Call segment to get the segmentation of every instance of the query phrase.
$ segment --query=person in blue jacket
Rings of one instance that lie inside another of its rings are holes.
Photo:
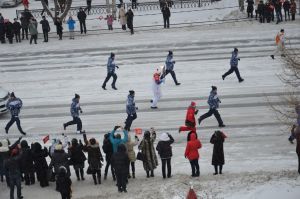
[[[198,118],[198,122],[200,126],[201,121],[209,117],[214,114],[219,124],[219,127],[225,127],[225,126],[217,109],[219,108],[219,103],[221,103],[220,99],[218,97],[217,92],[217,88],[216,86],[212,86],[212,89],[209,96],[208,101],[209,107],[209,111],[206,113],[202,115]]]
[[[70,34],[70,39],[74,39],[74,35],[75,23],[76,23],[75,20],[73,20],[72,16],[70,16],[67,22]]]
[[[128,131],[130,131],[130,128],[132,124],[133,120],[135,120],[137,117],[137,113],[136,115],[137,106],[136,108],[134,98],[135,94],[134,90],[130,90],[129,93],[127,100],[126,107],[126,111],[128,115],[126,121],[125,120],[125,125],[124,129]]]
[[[244,80],[240,75],[240,73],[238,67],[238,61],[240,61],[240,58],[238,56],[238,49],[236,48],[235,47],[233,53],[232,51],[232,56],[230,60],[230,64],[231,68],[224,74],[222,75],[222,79],[225,80],[225,77],[229,75],[234,72],[235,72],[238,79],[240,83],[244,81]]]
[[[79,116],[79,112],[82,113],[82,110],[79,103],[80,97],[78,94],[75,94],[75,98],[72,99],[72,101],[70,109],[71,115],[73,118],[73,120],[63,124],[64,129],[65,131],[67,126],[77,124],[77,133],[84,133],[84,131],[82,131],[82,122]]]
[[[181,84],[180,82],[179,84],[176,78],[176,75],[174,70],[175,60],[173,60],[173,52],[171,51],[170,50],[168,54],[165,62],[166,66],[166,72],[165,76],[169,74],[170,73],[174,81],[175,85],[177,85],[177,86]]]
[[[115,54],[113,53],[112,52],[108,60],[107,65],[107,75],[102,85],[102,87],[105,91],[106,89],[106,84],[112,76],[113,78],[113,80],[112,85],[111,85],[114,90],[118,90],[117,89],[115,85],[117,80],[117,76],[115,72],[115,68],[119,68],[115,63]]]
[[[16,122],[18,129],[19,130],[21,134],[26,135],[26,134],[22,129],[20,122],[19,116],[20,110],[21,109],[23,104],[22,105],[22,100],[20,98],[16,98],[16,97],[13,91],[10,95],[10,99],[7,101],[6,106],[8,110],[10,110],[11,115],[11,119],[7,124],[5,128],[5,131],[7,135],[9,130],[9,128],[14,124],[12,123]]]
[[[112,143],[113,149],[113,153],[116,153],[117,151],[118,146],[121,144],[125,144],[128,140],[128,134],[127,130],[126,130],[119,126],[115,126],[113,131],[110,133],[109,138],[110,142]],[[119,128],[123,129],[124,137],[123,139],[122,139],[120,134],[118,134],[114,135],[116,131]]]

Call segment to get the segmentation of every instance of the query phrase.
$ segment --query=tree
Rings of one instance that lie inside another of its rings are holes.
[[[48,15],[52,18],[55,23],[57,17],[58,18],[59,18],[61,22],[66,17],[70,9],[72,4],[72,0],[54,0],[54,11],[51,11],[45,1],[46,0],[41,0],[42,5]]]

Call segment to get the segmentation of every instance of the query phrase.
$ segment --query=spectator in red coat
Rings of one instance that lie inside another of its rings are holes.
[[[25,9],[29,9],[29,0],[24,0],[22,1],[24,8]]]
[[[199,156],[198,149],[199,149],[203,146],[202,145],[199,139],[196,138],[196,134],[194,133],[193,132],[190,136],[190,141],[188,141],[185,152],[185,156],[190,162],[192,170],[192,177],[196,177],[200,176],[200,170],[198,160],[199,160]]]
[[[198,110],[196,108],[196,103],[192,101],[190,106],[188,107],[186,116],[185,125],[186,126],[182,126],[179,128],[179,132],[184,131],[192,131],[196,132],[196,123],[195,116],[198,112]]]

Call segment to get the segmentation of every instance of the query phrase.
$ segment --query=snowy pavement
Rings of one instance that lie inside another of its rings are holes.
[[[71,138],[80,136],[75,134],[75,125],[63,131],[62,124],[71,119],[69,115],[69,106],[74,93],[81,94],[82,116],[83,126],[89,137],[94,136],[102,142],[104,133],[112,129],[115,124],[123,124],[126,117],[125,106],[128,90],[132,89],[136,90],[136,104],[139,108],[138,117],[133,123],[132,128],[140,128],[144,130],[154,126],[159,134],[166,131],[174,135],[172,166],[173,178],[166,180],[162,179],[160,166],[155,170],[156,178],[146,179],[141,162],[137,162],[137,180],[129,180],[127,195],[119,194],[111,177],[100,186],[94,186],[90,177],[86,177],[86,182],[77,182],[73,176],[73,198],[129,198],[133,199],[144,198],[185,198],[189,182],[193,181],[196,192],[202,198],[247,198],[281,198],[298,199],[299,195],[300,178],[296,171],[297,163],[294,145],[289,144],[287,140],[289,134],[288,130],[277,122],[274,112],[270,109],[269,101],[278,104],[283,104],[281,97],[287,91],[276,75],[281,72],[281,60],[278,56],[274,61],[268,56],[275,50],[274,39],[276,34],[282,27],[292,44],[289,48],[300,48],[300,22],[298,18],[295,22],[289,22],[278,25],[272,24],[260,24],[256,21],[240,22],[226,24],[172,28],[168,30],[137,31],[132,37],[126,33],[77,36],[74,41],[66,39],[61,41],[51,38],[47,44],[39,40],[37,45],[29,45],[26,41],[19,44],[1,45],[0,66],[0,85],[13,92],[23,100],[24,106],[20,115],[23,128],[28,133],[27,140],[32,141],[40,141],[43,136],[50,134],[50,139],[64,132]],[[220,113],[227,127],[222,130],[229,136],[224,145],[225,155],[224,176],[212,176],[213,168],[211,164],[212,145],[208,142],[214,130],[218,129],[216,120],[212,117],[203,121],[198,129],[198,133],[203,145],[200,162],[201,175],[199,179],[190,178],[190,165],[183,155],[186,143],[186,134],[178,134],[177,128],[184,123],[187,105],[194,99],[200,109],[198,116],[207,111],[207,99],[211,85],[216,85],[221,100]],[[162,99],[158,104],[159,110],[151,110],[149,101],[152,97],[152,75],[156,68],[164,63],[168,50],[173,50],[176,62],[175,69],[180,86],[175,86],[170,76],[162,87],[163,93]],[[101,86],[106,74],[106,61],[111,51],[116,53],[116,62],[119,66],[117,85],[118,91],[113,91],[107,83],[107,91],[102,90]],[[22,188],[24,198],[39,198],[42,194],[45,199],[52,199],[60,197],[52,183],[50,188],[42,189],[37,185]],[[229,60],[234,47],[238,47],[241,60],[238,67],[245,82],[239,83],[234,73],[222,81],[221,75],[229,69]],[[8,137],[14,140],[20,135],[15,125],[10,130]],[[10,117],[8,113],[0,117],[0,130],[4,128]],[[8,198],[9,193],[4,184],[0,184],[0,198]],[[227,18],[237,13],[222,13]],[[7,137],[1,130],[0,139]],[[225,4],[231,0],[224,0]]]

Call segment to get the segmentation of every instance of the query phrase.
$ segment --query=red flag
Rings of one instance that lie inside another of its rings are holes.
[[[189,191],[187,195],[186,199],[197,199],[197,196],[195,192],[192,187],[189,189]]]
[[[44,144],[47,143],[47,142],[50,138],[50,136],[48,135],[44,137],[43,140]]]

